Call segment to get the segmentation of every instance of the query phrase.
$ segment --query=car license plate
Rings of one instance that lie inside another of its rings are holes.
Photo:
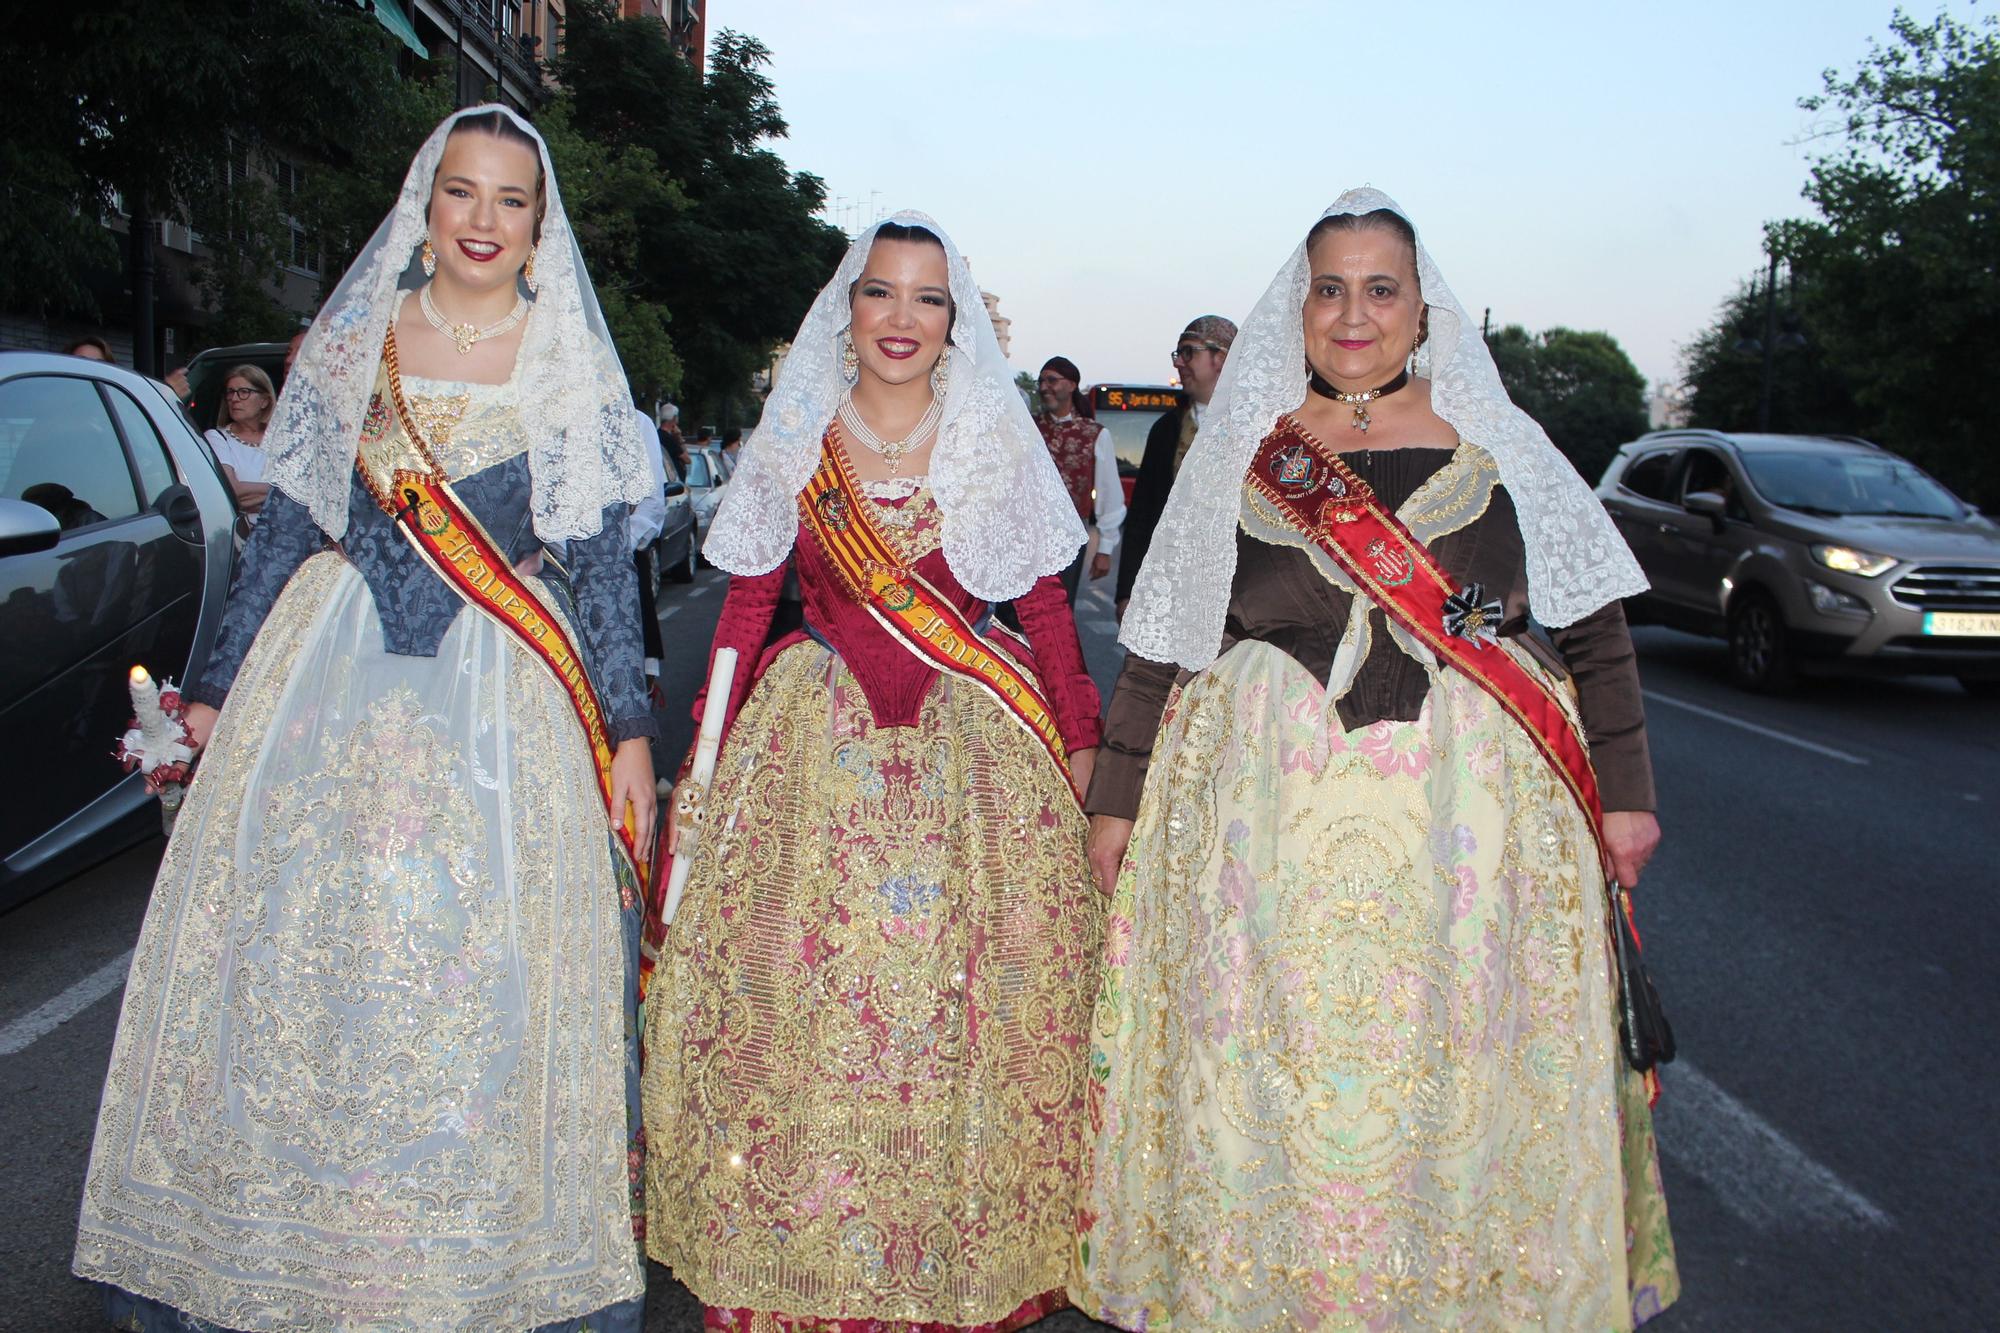
[[[1972,637],[2000,637],[2000,613],[1932,612],[1925,612],[1923,627],[1924,634]]]

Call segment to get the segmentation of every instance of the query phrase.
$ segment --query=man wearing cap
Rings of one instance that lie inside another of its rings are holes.
[[[1115,590],[1116,609],[1121,618],[1180,466],[1194,438],[1212,396],[1237,329],[1232,321],[1217,315],[1202,315],[1191,322],[1179,337],[1171,359],[1182,386],[1182,404],[1159,419],[1150,430],[1124,524],[1123,553]]]
[[[1046,361],[1036,384],[1043,409],[1035,419],[1080,518],[1087,524],[1094,519],[1099,535],[1098,551],[1092,563],[1092,579],[1108,575],[1125,517],[1125,506],[1111,436],[1090,416],[1088,402],[1080,397],[1080,371],[1069,358],[1058,356]],[[1080,583],[1082,552],[1061,579],[1073,603]]]

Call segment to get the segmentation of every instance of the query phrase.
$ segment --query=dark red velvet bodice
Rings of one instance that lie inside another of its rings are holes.
[[[712,648],[735,647],[742,663],[755,663],[755,670],[738,669],[726,720],[729,725],[772,656],[806,636],[796,633],[766,647],[765,642],[789,565],[797,569],[807,625],[840,656],[866,696],[877,727],[915,725],[925,693],[939,673],[900,643],[849,595],[810,531],[801,526],[790,561],[761,576],[732,576]],[[1051,704],[1066,747],[1072,751],[1096,747],[1101,735],[1099,693],[1085,666],[1068,598],[1056,576],[1044,576],[1014,604],[1029,646],[1030,666]],[[917,560],[914,570],[977,624],[988,605],[966,591],[953,575],[940,549]],[[698,698],[694,712],[698,720],[706,701]]]

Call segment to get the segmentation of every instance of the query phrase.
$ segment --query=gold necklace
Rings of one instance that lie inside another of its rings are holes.
[[[529,308],[526,299],[518,294],[513,308],[505,317],[491,325],[481,328],[469,323],[455,324],[446,319],[434,304],[431,294],[431,285],[427,283],[420,290],[420,309],[429,323],[439,332],[452,339],[461,355],[468,354],[477,342],[502,335],[516,326],[525,316]]]

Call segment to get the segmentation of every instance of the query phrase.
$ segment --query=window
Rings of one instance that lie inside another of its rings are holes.
[[[64,531],[137,516],[139,506],[126,454],[92,380],[63,376],[29,376],[0,384],[0,457],[4,457],[4,481],[0,481],[0,496],[34,503],[54,514]]]
[[[176,476],[165,446],[154,424],[137,402],[119,387],[107,385],[105,391],[122,430],[139,478],[141,503],[149,506],[157,502],[161,493],[176,483]]]
[[[1747,512],[1739,496],[1734,474],[1722,456],[1708,449],[1689,450],[1681,491],[1682,496],[1703,491],[1719,493],[1724,497],[1726,504],[1725,513],[1732,518],[1748,518]]]
[[[298,216],[299,198],[304,186],[303,173],[294,163],[279,160],[274,163],[274,176],[282,206],[286,209],[285,225],[287,230],[283,260],[287,267],[306,275],[317,276],[319,272],[319,257],[316,241]]]
[[[1646,498],[1658,500],[1667,499],[1671,467],[1677,452],[1670,450],[1662,450],[1646,454],[1629,464],[1620,480],[1621,487]]]

